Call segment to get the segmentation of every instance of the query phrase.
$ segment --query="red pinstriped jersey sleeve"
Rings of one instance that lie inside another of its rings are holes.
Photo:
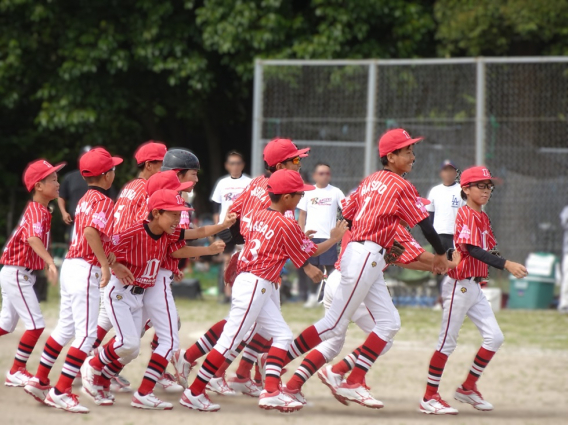
[[[399,218],[407,222],[410,227],[414,227],[415,225],[429,216],[429,214],[424,206],[418,193],[414,186],[410,183],[403,180],[405,184],[401,190],[398,205],[398,214]]]
[[[349,220],[353,220],[358,209],[358,202],[357,202],[359,198],[358,193],[358,188],[355,192],[341,201],[342,207],[342,213],[343,217]]]
[[[285,227],[282,229],[284,250],[294,265],[299,268],[316,252],[317,247],[302,231],[296,221],[288,218],[282,221],[285,223]]]
[[[404,253],[400,256],[399,262],[404,264],[408,264],[415,261],[425,251],[420,245],[407,230],[402,225],[398,225],[395,235],[395,240],[397,240],[405,249]]]
[[[113,208],[113,202],[109,197],[105,197],[94,202],[93,201],[91,213],[85,216],[84,228],[89,227],[95,228],[97,230],[108,237],[112,237],[113,218],[112,214]]]

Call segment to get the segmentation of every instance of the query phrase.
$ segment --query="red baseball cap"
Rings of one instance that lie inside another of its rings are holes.
[[[463,187],[475,182],[487,180],[493,180],[494,178],[486,167],[482,166],[472,167],[467,169],[462,172],[460,179],[460,186]]]
[[[79,167],[82,176],[89,177],[98,176],[109,171],[114,167],[122,163],[123,159],[119,157],[112,157],[108,151],[101,147],[96,147],[85,153],[79,160]]]
[[[39,159],[28,164],[24,172],[23,176],[23,180],[27,190],[30,192],[34,189],[35,183],[39,182],[51,174],[58,171],[66,165],[66,161],[53,166],[47,160]]]
[[[148,211],[150,212],[155,209],[169,211],[193,211],[193,209],[186,206],[185,202],[176,190],[164,189],[159,189],[150,196],[148,203]]]
[[[139,147],[135,153],[134,157],[138,165],[139,165],[147,161],[163,161],[165,155],[167,151],[166,145],[160,142],[156,142],[152,140],[150,140]]]
[[[190,188],[194,186],[194,182],[187,182],[181,183],[178,178],[176,170],[169,170],[167,171],[159,172],[153,175],[147,180],[146,185],[146,189],[149,196],[150,196],[158,190],[163,189],[174,190],[179,192]]]
[[[380,157],[384,157],[389,153],[391,153],[397,150],[416,143],[424,139],[422,138],[424,137],[412,138],[407,131],[401,128],[397,128],[388,131],[383,134],[379,140],[378,144]]]
[[[271,175],[268,180],[268,192],[275,194],[287,194],[302,191],[310,191],[315,189],[314,186],[305,184],[300,174],[296,171],[285,169],[278,170]]]
[[[275,138],[268,143],[264,149],[263,155],[264,157],[264,161],[271,167],[288,159],[296,157],[302,158],[307,157],[310,150],[310,148],[298,149],[294,143],[289,139]]]

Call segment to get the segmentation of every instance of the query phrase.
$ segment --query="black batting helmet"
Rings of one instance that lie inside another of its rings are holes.
[[[163,164],[160,171],[175,170],[200,170],[200,164],[198,159],[192,152],[187,149],[181,148],[174,148],[167,151],[163,160]]]

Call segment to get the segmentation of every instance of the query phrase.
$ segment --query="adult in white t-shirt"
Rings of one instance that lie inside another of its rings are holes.
[[[430,191],[428,197],[430,204],[425,207],[429,211],[435,230],[439,235],[446,250],[453,247],[453,241],[455,222],[458,210],[461,206],[465,205],[465,201],[461,197],[461,188],[457,181],[457,168],[453,162],[449,160],[445,160],[442,164],[439,175],[443,183],[433,187]]]
[[[212,202],[214,213],[213,219],[215,223],[222,223],[229,209],[235,200],[244,190],[248,185],[251,180],[251,178],[243,173],[245,162],[242,154],[236,151],[232,151],[227,154],[225,164],[225,169],[229,174],[218,180],[210,198]],[[232,254],[235,250],[236,244],[232,242],[226,244],[224,252],[224,267],[220,268],[218,286],[220,301],[227,303],[230,302],[231,290],[230,286],[224,285],[223,272],[227,266]]]
[[[243,173],[245,163],[241,154],[235,151],[230,151],[226,158],[225,168],[229,174],[218,180],[210,198],[213,203],[214,211],[214,222],[218,223],[222,223],[230,207],[233,203],[237,196],[241,194],[252,179]]]
[[[433,221],[433,225],[440,238],[443,245],[446,250],[454,247],[453,240],[456,216],[460,207],[467,203],[461,198],[461,187],[457,181],[458,174],[456,165],[450,160],[446,160],[442,163],[439,175],[443,183],[433,187],[430,191],[428,197],[430,204],[425,206],[430,215],[430,217]],[[436,310],[441,309],[441,295],[442,287],[445,277],[443,276],[437,276],[438,289],[440,296],[435,307]]]
[[[312,178],[316,186],[315,190],[306,192],[298,205],[300,212],[298,222],[303,231],[311,230],[316,232],[313,236],[313,241],[317,244],[329,239],[331,229],[335,227],[337,219],[338,210],[341,209],[341,202],[345,197],[342,191],[338,188],[330,184],[331,176],[331,170],[329,165],[323,163],[319,163],[315,166]],[[334,270],[334,265],[338,257],[337,248],[331,248],[322,255],[307,259],[310,263],[322,269],[325,267],[328,275]],[[306,307],[311,307],[317,305],[317,285],[309,285],[309,294]]]

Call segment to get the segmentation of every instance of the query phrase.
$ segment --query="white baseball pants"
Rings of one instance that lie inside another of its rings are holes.
[[[98,319],[98,323],[97,325],[103,329],[108,332],[112,328],[112,324],[108,315],[105,307],[104,300],[105,288],[100,288],[100,303]]]
[[[144,294],[140,294],[136,295],[131,292],[132,286],[125,286],[113,275],[109,283],[105,288],[105,295],[104,297],[105,307],[116,333],[115,342],[113,347],[120,358],[120,362],[126,365],[138,356],[140,348],[140,335],[142,327],[144,323],[143,308],[143,302]]]
[[[335,336],[321,343],[317,349],[325,358],[328,363],[339,354],[343,347],[345,342],[346,332],[342,335]],[[375,326],[375,321],[364,304],[360,304],[351,318],[351,321],[355,323],[367,335],[372,332]],[[341,271],[334,270],[327,279],[324,292],[323,303],[327,313],[331,305],[335,292],[340,285],[341,275]],[[382,356],[388,352],[392,346],[394,340],[390,339],[380,355]]]
[[[60,276],[60,310],[58,324],[50,336],[61,345],[65,346],[74,336],[72,346],[84,352],[89,353],[96,339],[97,331],[97,321],[100,297],[99,285],[102,276],[101,268],[92,265],[80,258],[65,259],[62,266]]]
[[[293,339],[292,332],[282,317],[280,305],[275,303],[279,296],[279,292],[274,283],[256,276],[250,273],[240,273],[236,279],[232,291],[232,304],[228,319],[221,336],[214,349],[226,356],[227,351],[234,351],[255,323],[264,329],[265,333],[273,338],[273,346],[287,351]]]
[[[0,272],[0,280],[2,299],[2,308],[0,314],[0,328],[12,334],[20,317],[23,321],[27,330],[43,329],[45,325],[38,300],[33,288],[36,278],[32,271],[23,267],[17,266],[5,265]]]
[[[169,360],[170,360],[174,352],[179,349],[178,316],[171,288],[172,276],[172,271],[160,268],[154,287],[147,288],[143,296],[143,317],[150,320],[158,338],[158,346],[153,352]]]
[[[392,340],[400,328],[401,324],[399,314],[394,305],[384,279],[382,271],[386,264],[384,260],[382,247],[369,241],[363,243],[355,242],[349,243],[342,257],[341,264],[341,279],[330,306],[324,317],[314,325],[321,339],[325,341],[336,336],[344,335],[351,319],[362,303],[364,303],[375,322],[373,330],[382,340],[388,341]]]
[[[503,343],[504,338],[489,302],[483,293],[479,284],[472,279],[446,281],[442,288],[443,312],[441,328],[437,348],[443,354],[449,355],[456,349],[458,334],[467,315],[478,329],[483,339],[482,347],[490,351],[496,352]]]

